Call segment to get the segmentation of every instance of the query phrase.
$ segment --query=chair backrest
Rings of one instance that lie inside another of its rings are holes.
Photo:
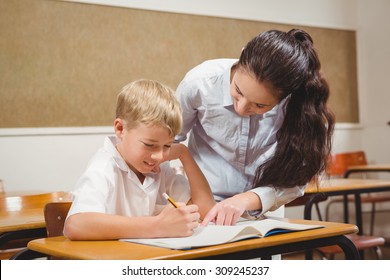
[[[52,203],[47,203],[44,208],[44,215],[48,237],[62,236],[63,234],[64,223],[67,216],[69,210],[71,206],[71,202],[50,202]]]
[[[327,167],[327,171],[328,175],[333,176],[343,176],[349,167],[359,165],[366,165],[368,164],[364,151],[354,151],[356,152],[337,153],[332,155],[330,159]]]

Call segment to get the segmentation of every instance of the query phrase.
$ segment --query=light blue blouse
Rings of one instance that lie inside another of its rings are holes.
[[[188,144],[189,148],[198,164],[204,173],[211,187],[216,200],[221,200],[246,191],[254,191],[260,198],[264,207],[256,215],[275,210],[281,206],[304,194],[305,185],[292,188],[276,188],[272,186],[262,186],[252,189],[252,184],[257,166],[273,156],[277,144],[276,139],[276,134],[282,124],[285,114],[283,108],[289,98],[285,99],[271,110],[261,115],[255,115],[248,117],[239,116],[234,110],[232,97],[230,95],[230,69],[237,59],[217,59],[203,62],[188,72],[176,91],[183,110],[183,130],[176,138],[179,142],[186,140],[187,133],[190,133]]]

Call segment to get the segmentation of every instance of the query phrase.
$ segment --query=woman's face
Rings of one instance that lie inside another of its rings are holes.
[[[234,108],[238,115],[242,116],[246,116],[257,115],[263,114],[269,111],[281,101],[272,95],[270,88],[267,84],[258,82],[254,76],[248,72],[237,67],[237,71],[232,72],[232,76],[230,88],[230,95],[232,96],[234,104]]]

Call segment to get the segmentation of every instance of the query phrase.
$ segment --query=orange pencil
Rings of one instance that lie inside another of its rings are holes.
[[[177,204],[168,194],[164,193],[163,194],[164,198],[166,198],[175,208],[179,208],[179,206]]]

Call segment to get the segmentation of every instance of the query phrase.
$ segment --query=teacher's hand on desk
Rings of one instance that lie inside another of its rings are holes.
[[[207,226],[209,222],[213,222],[219,225],[235,225],[238,220],[246,210],[250,210],[261,209],[261,203],[259,197],[255,193],[251,192],[245,192],[226,199],[216,204],[207,214],[203,220],[202,226]]]

